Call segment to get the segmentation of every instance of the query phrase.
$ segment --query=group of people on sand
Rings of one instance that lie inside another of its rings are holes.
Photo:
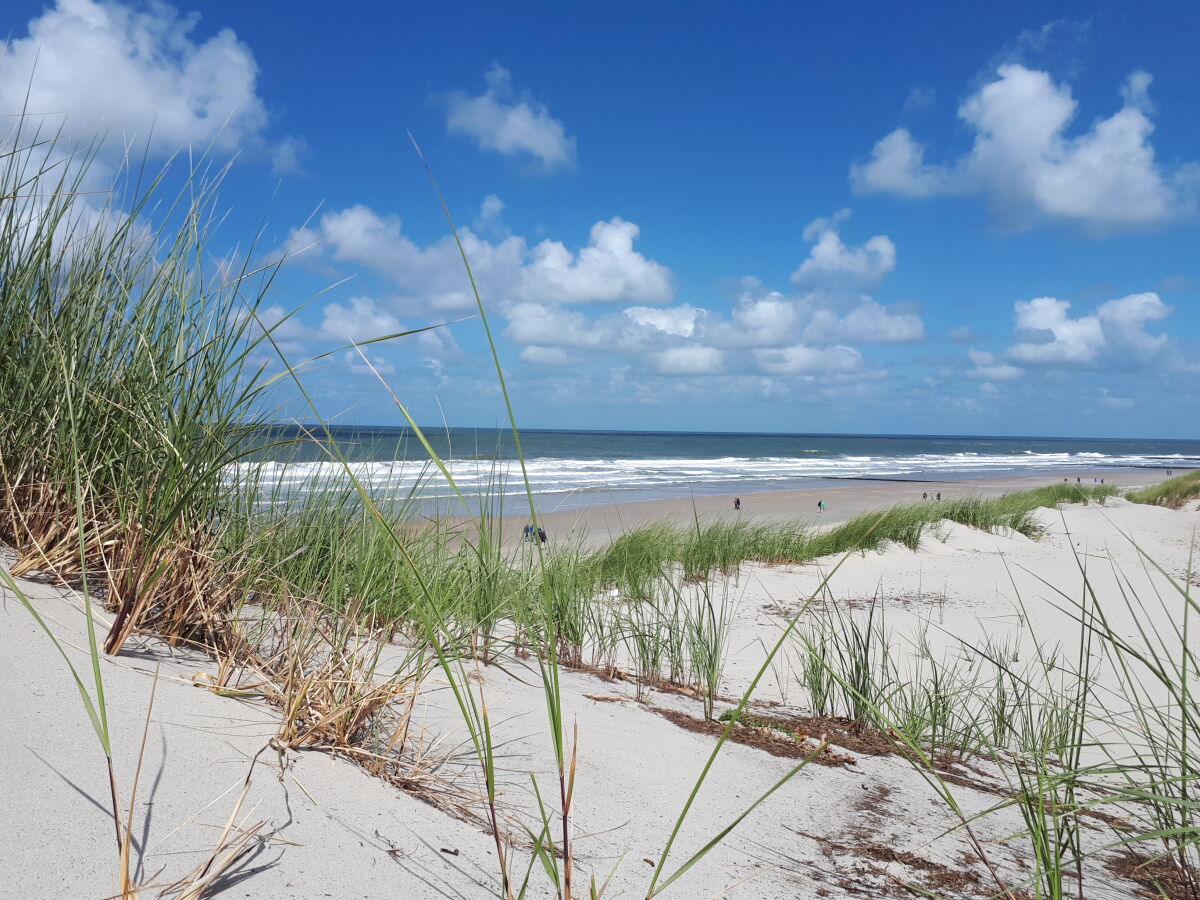
[[[930,496],[928,491],[924,491],[922,494],[922,500],[929,500]],[[942,498],[940,490],[936,494],[934,499],[939,502],[940,502]]]
[[[533,542],[535,539],[544,545],[547,540],[547,535],[544,529],[540,525],[535,529],[534,524],[527,524],[523,530],[523,540]]]

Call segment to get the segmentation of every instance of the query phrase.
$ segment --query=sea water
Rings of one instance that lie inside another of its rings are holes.
[[[609,502],[788,489],[821,488],[848,481],[952,481],[981,477],[1036,475],[1063,477],[1085,469],[1090,473],[1135,468],[1184,470],[1200,466],[1200,441],[1025,437],[522,430],[520,442],[530,486],[544,512]],[[330,429],[338,451],[331,453],[323,430],[309,436],[299,426],[278,426],[262,436],[263,443],[300,437],[300,442],[256,452],[229,473],[230,478],[256,480],[263,496],[292,500],[315,491],[351,487],[339,454],[362,485],[378,497],[394,500],[412,497],[424,507],[450,508],[460,501],[411,428],[340,426]],[[481,501],[509,506],[526,492],[513,434],[506,429],[430,429],[424,434],[473,510]]]

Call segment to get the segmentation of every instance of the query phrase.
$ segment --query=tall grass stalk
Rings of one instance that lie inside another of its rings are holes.
[[[548,659],[538,657],[541,673],[551,740],[558,772],[562,831],[562,883],[561,894],[564,900],[572,900],[573,850],[570,837],[570,805],[573,792],[576,754],[572,748],[570,770],[568,774],[562,697],[557,656],[556,624],[552,616],[553,596],[545,593],[546,631],[549,638]],[[520,434],[500,359],[480,292],[458,230],[431,168],[411,134],[410,139],[426,171],[450,228],[459,251],[490,351],[503,399],[526,494],[531,522],[536,532],[539,527],[537,510],[521,444]],[[541,562],[542,550],[540,541],[535,544]]]
[[[718,695],[732,623],[733,603],[730,597],[730,582],[722,579],[719,598],[714,598],[714,586],[712,581],[706,578],[685,595],[683,589],[668,579],[662,579],[670,593],[675,608],[683,611],[683,631],[691,679],[702,699],[705,718],[712,719],[715,701]]]

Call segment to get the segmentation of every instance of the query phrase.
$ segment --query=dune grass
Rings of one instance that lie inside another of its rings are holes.
[[[1179,509],[1189,501],[1200,498],[1200,469],[1199,469],[1145,488],[1128,492],[1125,496],[1133,502],[1163,506],[1173,509]]]
[[[629,530],[585,562],[596,586],[616,586],[629,597],[647,596],[648,587],[665,574],[678,568],[684,577],[701,579],[713,572],[729,572],[745,561],[772,563],[799,563],[852,550],[874,550],[891,541],[915,550],[937,522],[947,520],[990,532],[1012,531],[1032,538],[1041,537],[1041,528],[1031,513],[1041,507],[1052,508],[1063,502],[1101,502],[1117,493],[1116,488],[1106,485],[1082,486],[1063,483],[993,498],[968,497],[898,505],[886,510],[868,512],[822,531],[802,522],[751,523],[740,519],[688,524],[660,521]]]
[[[452,525],[443,519],[427,519],[416,514],[415,495],[384,512],[365,503],[357,492],[312,484],[313,492],[291,504],[247,499],[224,519],[225,554],[238,559],[243,583],[262,596],[296,596],[322,603],[334,610],[357,609],[402,632],[414,633],[423,614],[435,615],[445,635],[458,634],[486,660],[489,646],[499,639],[540,652],[551,639],[563,663],[581,665],[589,648],[597,661],[611,656],[612,647],[632,641],[657,678],[665,661],[669,680],[685,683],[684,671],[695,668],[680,649],[668,645],[649,654],[644,642],[653,634],[687,637],[689,623],[702,626],[695,608],[715,575],[730,573],[745,562],[802,563],[826,556],[878,549],[891,542],[916,549],[938,522],[948,520],[991,531],[1010,531],[1033,537],[1041,535],[1032,510],[1060,502],[1101,501],[1112,494],[1111,488],[1057,485],[991,499],[965,498],[897,506],[820,530],[800,522],[751,523],[738,519],[689,524],[661,521],[630,530],[602,548],[590,551],[569,542],[546,548],[527,543],[507,547],[500,538],[502,521],[485,502],[471,520]],[[622,604],[648,604],[655,614],[613,614],[607,604],[613,591]],[[658,622],[667,608],[673,609],[674,628]],[[681,591],[684,584],[693,585],[686,602]],[[405,554],[396,553],[396,540],[403,542]],[[418,608],[436,597],[433,609]]]
[[[89,573],[103,579],[107,598],[118,614],[104,648],[115,652],[132,632],[146,628],[175,637],[203,637],[215,609],[231,602],[226,579],[216,563],[214,524],[225,493],[221,474],[263,415],[258,402],[266,385],[246,364],[257,340],[246,312],[257,307],[273,273],[250,269],[250,252],[215,269],[205,257],[219,177],[190,174],[176,195],[159,198],[157,178],[122,207],[113,199],[96,209],[78,198],[87,165],[62,162],[65,150],[38,135],[17,133],[18,150],[0,160],[0,320],[0,537],[18,552],[14,575],[39,570],[69,579]],[[151,229],[144,215],[153,203],[163,224]],[[137,173],[122,173],[117,185],[136,180]]]
[[[948,777],[945,759],[972,760],[989,768],[1008,786],[999,799],[971,817],[961,815],[959,824],[996,881],[996,896],[1056,899],[1085,895],[1084,866],[1090,855],[1126,849],[1136,864],[1132,871],[1148,897],[1200,899],[1200,831],[1194,787],[1200,759],[1196,738],[1200,717],[1196,696],[1200,664],[1192,631],[1198,606],[1191,565],[1181,577],[1166,571],[1125,535],[1140,557],[1139,565],[1161,577],[1164,591],[1140,595],[1126,573],[1116,570],[1117,596],[1099,594],[1082,553],[1074,552],[1080,579],[1073,585],[1044,584],[1050,605],[1077,622],[1077,640],[1064,646],[1046,644],[1026,633],[1025,660],[1017,643],[988,641],[981,646],[962,642],[954,654],[938,660],[929,653],[925,631],[904,636],[903,647],[874,603],[865,612],[843,611],[827,593],[794,634],[801,684],[811,708],[820,715],[840,716],[889,735],[950,809],[959,815],[954,777]],[[989,861],[990,850],[969,832],[975,824],[1015,808],[1025,827],[1007,838],[1006,844],[1025,843],[1030,872],[1021,882],[1006,883]],[[1108,829],[1108,838],[1085,847],[1083,835]],[[1134,629],[1113,623],[1118,610],[1128,614]],[[1146,613],[1157,606],[1164,626]]]

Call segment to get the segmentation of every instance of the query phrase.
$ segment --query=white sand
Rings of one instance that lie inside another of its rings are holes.
[[[1134,533],[1144,549],[1174,575],[1184,572],[1200,514],[1115,503],[1040,512],[1052,531],[1041,541],[989,535],[952,525],[916,553],[899,547],[852,557],[829,582],[834,601],[857,606],[877,595],[885,601],[889,626],[907,633],[928,619],[943,647],[1018,628],[1017,591],[1039,639],[1071,641],[1077,632],[1043,581],[1076,596],[1081,582],[1072,548],[1084,553],[1102,596],[1112,596],[1114,561],[1143,588],[1163,585],[1162,577],[1142,569],[1121,531]],[[269,749],[258,761],[245,814],[268,821],[276,836],[237,876],[228,897],[495,897],[495,859],[490,836],[368,776],[349,762],[314,753],[291,753],[281,778],[278,753]],[[897,757],[861,756],[850,767],[809,766],[752,815],[713,853],[666,893],[667,897],[905,896],[898,879],[928,884],[929,871],[864,855],[863,845],[910,852],[930,863],[987,877],[945,806],[909,764]],[[0,756],[4,773],[0,781],[0,896],[100,898],[114,891],[115,853],[104,762],[63,662],[25,610],[7,593],[0,609]],[[150,642],[103,664],[118,777],[127,800],[156,664],[161,670],[135,816],[143,877],[173,880],[201,860],[229,813],[252,759],[274,732],[275,713],[256,704],[218,697],[189,683],[194,672],[212,670],[212,663]],[[565,671],[562,677],[566,715],[579,731],[579,771],[574,810],[578,874],[603,880],[619,860],[609,897],[643,897],[667,834],[715,743],[711,736],[686,731],[655,712],[663,707],[701,715],[697,700],[654,692],[648,705],[633,702],[633,684]],[[535,771],[545,796],[557,794],[538,678],[509,660],[507,672],[489,666],[481,676],[504,762],[502,808],[527,818],[533,809],[529,773]],[[730,695],[745,685],[779,626],[773,608],[794,609],[818,584],[835,560],[794,567],[745,566],[731,587],[739,607],[722,692]],[[666,867],[671,872],[796,763],[735,743],[724,749]],[[24,585],[83,671],[84,623],[77,598],[58,588]],[[994,863],[1012,883],[1026,878],[1020,842],[999,842],[1022,828],[1011,808],[977,824]],[[431,683],[421,707],[422,725],[448,749],[466,738],[446,692]],[[1133,887],[1114,879],[1094,860],[1087,865],[1088,897],[1129,897]],[[996,796],[966,787],[953,788],[968,816],[997,802]],[[770,673],[757,696],[770,702],[789,699]],[[983,879],[974,890],[941,889],[946,896],[984,896],[994,892]],[[1092,849],[1112,838],[1108,831],[1088,832],[1083,839]]]

